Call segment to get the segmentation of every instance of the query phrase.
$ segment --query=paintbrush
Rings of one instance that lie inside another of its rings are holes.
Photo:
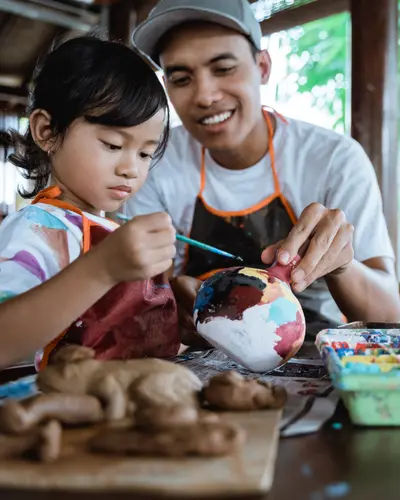
[[[175,238],[180,241],[184,242],[190,245],[219,255],[233,259],[238,261],[243,262],[242,257],[233,255],[233,254],[212,246],[198,241],[190,238],[178,233]],[[131,218],[121,213],[117,213],[116,216],[122,220],[129,221]]]

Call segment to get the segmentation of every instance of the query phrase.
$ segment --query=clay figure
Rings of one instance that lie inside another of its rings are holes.
[[[62,432],[61,425],[55,420],[51,420],[43,426],[35,429],[27,434],[15,435],[8,435],[0,434],[0,458],[6,458],[19,457],[28,454],[33,455],[42,462],[53,462],[59,457],[61,449],[61,442]]]
[[[198,407],[198,394],[203,384],[196,375],[185,367],[165,360],[148,358],[123,360],[102,360],[94,359],[94,351],[89,347],[70,345],[62,348],[56,353],[51,363],[38,374],[37,385],[44,392],[60,392],[76,394],[88,394],[99,398],[103,405],[106,420],[114,420],[123,418],[128,415],[137,401],[143,405],[170,406],[177,405]]]
[[[286,392],[284,388],[253,379],[244,377],[236,371],[228,371],[217,375],[211,378],[208,384],[203,390],[203,398],[210,404],[212,408],[231,411],[246,411],[271,408],[282,408],[286,400]]]
[[[42,394],[20,401],[11,399],[0,407],[0,432],[11,433],[17,434],[27,432],[41,423],[50,419],[55,419],[64,424],[85,424],[99,422],[104,419],[103,411],[99,400],[92,396],[87,395],[54,393],[52,394]]]

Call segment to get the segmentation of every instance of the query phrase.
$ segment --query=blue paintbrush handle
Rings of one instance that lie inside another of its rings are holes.
[[[180,234],[176,234],[176,239],[198,248],[215,253],[216,254],[237,260],[242,261],[244,260],[241,257],[237,256],[207,244],[192,239]],[[127,221],[131,218],[121,213],[116,213],[117,217],[121,219]]]
[[[177,234],[176,237],[177,240],[181,241],[198,248],[215,253],[216,254],[230,258],[238,260],[243,260],[239,257],[227,252],[212,246],[192,239],[180,234]]]

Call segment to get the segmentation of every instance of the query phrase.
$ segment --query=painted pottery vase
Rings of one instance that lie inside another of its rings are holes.
[[[305,329],[305,319],[300,303],[292,292],[289,283],[290,272],[297,259],[287,266],[274,265],[267,269],[259,269],[248,267],[237,267],[224,269],[204,281],[199,290],[195,301],[193,317],[198,333],[212,345],[222,350],[228,356],[250,370],[256,372],[270,371],[288,361],[299,349],[304,341]]]

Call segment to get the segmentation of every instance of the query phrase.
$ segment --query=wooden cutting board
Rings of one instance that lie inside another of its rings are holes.
[[[0,461],[0,488],[9,487],[37,489],[58,489],[96,491],[115,491],[119,490],[159,494],[192,496],[196,497],[209,495],[250,494],[268,492],[272,484],[279,434],[279,422],[282,410],[265,410],[249,412],[224,413],[225,418],[240,425],[246,430],[247,436],[246,443],[235,455],[216,458],[200,458],[196,457],[176,458],[166,458],[117,456],[93,454],[85,450],[85,441],[98,431],[96,427],[81,429],[64,430],[62,455],[56,464],[44,464],[18,459]]]

